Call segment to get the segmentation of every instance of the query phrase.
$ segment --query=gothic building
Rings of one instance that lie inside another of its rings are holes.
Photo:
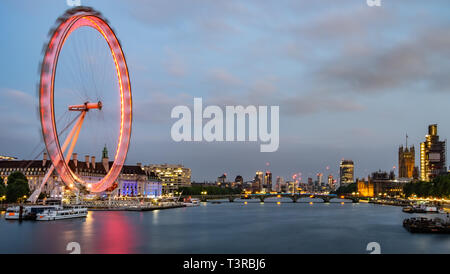
[[[413,178],[413,174],[415,165],[415,149],[412,145],[409,149],[406,144],[406,147],[401,146],[399,147],[398,156],[398,177],[401,178]]]

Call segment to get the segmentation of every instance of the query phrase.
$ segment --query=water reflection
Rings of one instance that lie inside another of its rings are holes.
[[[80,243],[82,253],[366,253],[366,247],[369,242],[379,242],[383,253],[450,253],[450,237],[443,235],[411,234],[402,227],[402,219],[412,215],[404,214],[399,207],[383,206],[362,203],[354,204],[336,200],[326,204],[316,199],[305,199],[294,204],[290,199],[267,199],[262,206],[259,200],[236,200],[233,204],[223,200],[220,204],[203,204],[199,207],[183,208],[147,212],[91,211],[86,219],[63,220],[51,222],[7,221],[2,217],[0,221],[0,253],[68,253],[65,248],[70,241]]]
[[[135,246],[139,240],[139,235],[136,235],[136,231],[133,227],[133,223],[129,217],[121,212],[108,212],[107,216],[102,216],[100,225],[96,229],[96,235],[97,237],[95,246],[95,250],[100,251],[97,253],[112,254],[138,253]]]

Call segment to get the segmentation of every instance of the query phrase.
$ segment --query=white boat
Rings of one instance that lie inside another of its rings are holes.
[[[22,206],[22,219],[25,220],[35,220],[37,215],[45,210],[54,209],[60,206],[56,205],[29,205],[27,206]],[[5,214],[5,219],[8,220],[19,220],[20,218],[20,206],[15,206],[11,207],[8,207]]]
[[[425,212],[430,213],[437,213],[439,212],[437,207],[433,206],[427,206],[424,208]]]
[[[88,211],[86,207],[79,207],[75,206],[73,207],[60,207],[58,208],[45,210],[41,213],[37,214],[36,220],[39,221],[44,221],[59,220],[66,219],[79,218],[83,218],[87,217]]]
[[[199,206],[200,204],[200,200],[195,198],[194,198],[187,200],[184,202],[183,203],[184,206],[189,207]]]
[[[20,207],[18,206],[14,206],[16,207],[8,207],[6,210],[5,215],[5,219],[8,220],[17,220],[19,219]]]

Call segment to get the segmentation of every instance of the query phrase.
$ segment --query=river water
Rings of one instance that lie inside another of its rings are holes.
[[[239,199],[232,203],[225,201],[219,204],[203,203],[199,207],[181,208],[147,212],[91,211],[85,219],[62,220],[50,222],[16,221],[6,221],[2,213],[0,223],[0,253],[70,253],[66,249],[68,242],[80,243],[81,253],[275,253],[370,253],[366,249],[368,242],[378,242],[382,253],[450,253],[450,235],[411,234],[402,227],[402,219],[414,216],[402,212],[400,207],[377,205],[362,203],[354,204],[350,202],[342,203],[335,199],[327,205],[316,199],[311,205],[308,199],[303,199],[297,203],[293,203],[288,199],[268,199],[264,204],[252,199],[246,204]]]

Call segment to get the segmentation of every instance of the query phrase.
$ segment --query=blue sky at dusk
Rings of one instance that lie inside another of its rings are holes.
[[[384,0],[381,7],[368,7],[365,0],[312,0],[272,1],[197,0],[151,1],[81,0],[83,4],[99,10],[110,22],[120,40],[128,62],[134,98],[134,123],[127,163],[181,163],[192,169],[193,180],[213,180],[224,172],[233,178],[239,174],[249,181],[257,171],[268,168],[277,176],[289,177],[301,171],[305,180],[318,172],[338,174],[339,161],[343,158],[354,159],[356,176],[361,177],[379,169],[390,170],[397,162],[397,150],[408,132],[409,142],[417,147],[427,132],[427,124],[438,123],[438,134],[444,139],[450,137],[450,22],[450,2],[445,0]],[[2,62],[0,78],[0,154],[30,160],[34,147],[41,142],[40,123],[36,111],[38,102],[36,89],[41,52],[49,30],[68,7],[65,0],[22,1],[4,0],[0,4],[0,55]],[[171,140],[170,129],[175,120],[170,118],[171,109],[178,105],[193,106],[193,97],[202,97],[205,105],[280,105],[280,146],[276,153],[260,153],[259,143],[177,143]],[[103,147],[94,152],[99,157]]]

